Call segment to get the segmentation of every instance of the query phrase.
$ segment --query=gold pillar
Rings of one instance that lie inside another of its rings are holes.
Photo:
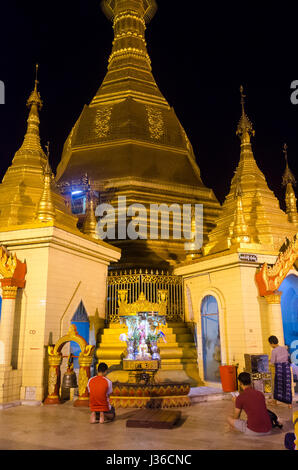
[[[90,370],[91,365],[93,360],[93,353],[95,346],[92,346],[92,350],[90,347],[88,350],[88,356],[83,352],[80,353],[78,361],[80,367],[79,371],[78,384],[79,397],[74,403],[74,407],[85,406],[89,406],[89,394],[87,386],[91,375]]]
[[[284,335],[282,319],[281,306],[280,304],[281,292],[277,292],[266,296],[265,297],[268,304],[268,320],[269,336],[273,335],[277,337],[280,345],[284,345]]]
[[[10,279],[2,279],[0,280],[2,287],[2,307],[1,311],[0,332],[0,368],[11,368],[12,348],[15,306],[17,291],[18,287],[13,284]]]
[[[60,404],[59,392],[60,386],[60,382],[61,376],[60,367],[62,360],[62,353],[54,353],[54,346],[49,346],[48,350],[49,354],[48,356],[49,364],[48,389],[48,395],[43,404]]]

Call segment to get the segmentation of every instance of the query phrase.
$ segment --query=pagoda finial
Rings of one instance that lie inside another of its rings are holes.
[[[41,109],[43,104],[41,99],[40,94],[37,88],[38,83],[38,64],[36,64],[35,69],[35,83],[34,88],[32,92],[27,101],[27,105],[30,109],[31,108],[33,104],[37,105],[38,109]]]
[[[282,180],[282,185],[287,187],[286,188],[285,200],[286,204],[286,212],[288,216],[288,220],[293,223],[297,225],[298,223],[297,202],[294,190],[292,185],[296,185],[296,180],[288,165],[288,158],[287,151],[288,147],[285,143],[283,147],[283,152],[285,157],[286,163],[286,168]]]
[[[86,206],[86,215],[84,223],[82,228],[82,232],[90,237],[94,239],[99,239],[97,232],[97,221],[95,215],[94,203],[91,186],[90,180],[86,173],[85,178],[87,178],[87,182],[88,186],[87,185]]]
[[[285,186],[289,183],[295,185],[296,185],[296,181],[294,176],[289,167],[288,162],[288,155],[287,153],[288,147],[286,143],[283,146],[283,151],[286,163],[286,167],[285,171],[283,175],[282,181],[282,185]]]
[[[242,114],[237,128],[236,135],[240,135],[239,136],[241,140],[241,143],[250,143],[250,136],[254,136],[255,132],[252,124],[245,112],[245,99],[246,95],[244,95],[243,91],[244,91],[243,87],[241,84],[240,89],[241,101],[240,101],[242,109]]]
[[[155,14],[157,9],[157,5],[155,0],[126,0],[125,2],[117,0],[101,0],[101,7],[104,13],[108,19],[113,20],[119,6],[118,4],[120,3],[120,7],[124,7],[128,9],[132,10],[137,7],[142,11],[145,22],[148,23],[152,19]]]
[[[55,220],[55,206],[53,201],[51,184],[53,175],[49,162],[49,143],[48,141],[46,147],[47,151],[47,155],[46,162],[44,168],[44,185],[42,194],[39,202],[37,208],[36,215],[36,219],[41,222],[49,222]]]

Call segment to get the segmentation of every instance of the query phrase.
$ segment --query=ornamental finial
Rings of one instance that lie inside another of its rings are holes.
[[[39,82],[38,81],[38,64],[36,64],[35,69],[35,82],[34,89],[31,94],[28,100],[27,101],[27,106],[31,108],[33,104],[37,105],[39,109],[41,109],[43,104],[41,99],[40,94],[38,91],[37,86]]]
[[[282,185],[285,186],[290,183],[291,184],[295,186],[296,185],[296,181],[294,176],[288,165],[288,152],[287,154],[288,147],[286,143],[283,146],[283,151],[286,163],[286,167],[285,171],[283,175],[282,181]]]
[[[242,109],[242,114],[237,128],[236,135],[239,135],[240,138],[242,143],[250,143],[250,136],[254,136],[255,132],[252,124],[247,116],[245,112],[245,102],[244,98],[246,97],[243,92],[244,90],[242,84],[240,87],[240,91],[241,99],[240,101]]]
[[[243,115],[244,113],[245,115],[244,106],[245,102],[244,98],[247,96],[243,94],[244,89],[242,85],[240,87],[241,102]]]
[[[56,216],[55,206],[52,194],[52,190],[51,188],[53,176],[51,168],[49,162],[49,143],[48,141],[46,146],[47,152],[47,156],[44,171],[43,190],[37,208],[36,215],[36,219],[41,222],[47,222],[54,221]]]

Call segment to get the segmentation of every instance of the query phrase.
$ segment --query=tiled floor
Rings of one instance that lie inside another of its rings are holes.
[[[133,409],[126,410],[122,409],[117,411],[117,418],[114,422],[102,425],[98,424],[93,425],[89,424],[89,410],[84,408],[74,408],[70,402],[61,405],[41,406],[36,407],[28,406],[19,406],[0,410],[0,450],[98,450],[102,449],[113,450],[129,449],[134,450],[191,450],[195,449],[208,450],[240,449],[251,450],[284,450],[284,433],[293,430],[292,421],[292,412],[285,405],[269,406],[277,413],[284,425],[283,431],[274,430],[273,435],[256,438],[247,437],[235,431],[227,431],[226,417],[233,412],[234,403],[225,400],[197,403],[190,407],[181,409],[183,418],[182,422],[177,428],[170,430],[136,429],[126,427],[126,419],[138,411]]]

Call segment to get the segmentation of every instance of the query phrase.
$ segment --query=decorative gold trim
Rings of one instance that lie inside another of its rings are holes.
[[[280,304],[281,298],[281,292],[278,292],[273,294],[267,295],[266,294],[265,298],[268,304]]]
[[[3,286],[2,284],[2,298],[5,299],[12,299],[12,300],[16,298],[17,292],[18,287],[16,286]]]
[[[167,300],[168,292],[167,290],[158,290],[158,302],[156,303],[150,302],[146,300],[145,293],[141,292],[136,302],[128,304],[127,299],[128,290],[123,289],[119,289],[118,294],[119,316],[123,316],[136,315],[140,312],[158,312],[159,315],[166,315]]]

